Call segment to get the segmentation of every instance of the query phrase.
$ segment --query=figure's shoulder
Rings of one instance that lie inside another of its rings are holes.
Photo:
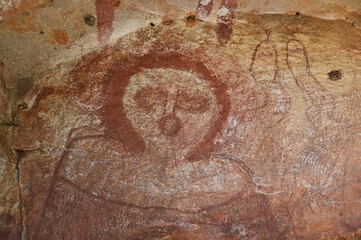
[[[110,138],[109,138],[104,134],[86,131],[81,134],[77,133],[69,136],[66,148],[63,153],[60,160],[59,176],[63,178],[67,179],[80,186],[84,181],[86,182],[90,179],[102,179],[104,174],[109,172],[109,168],[114,169],[120,169],[127,163],[134,159],[133,153],[126,150],[121,143]]]
[[[83,126],[79,127],[73,128],[68,132],[66,144],[67,148],[70,145],[80,141],[80,142],[84,139],[89,139],[96,140],[100,138],[105,137],[105,131],[101,127],[89,126]]]
[[[90,156],[88,155],[97,156],[102,156],[103,159],[109,155],[113,156],[114,155],[127,155],[131,154],[124,146],[121,142],[115,140],[107,136],[102,129],[98,129],[93,127],[84,127],[80,128],[74,129],[69,133],[65,149],[64,157],[67,158],[70,156],[75,156],[78,158],[82,158],[82,156]]]
[[[242,159],[236,156],[225,154],[215,154],[210,157],[208,161],[211,161],[215,167],[216,168],[223,169],[227,171],[234,172],[238,172],[242,174],[245,178],[250,178],[254,175],[252,171]]]
[[[79,127],[71,129],[68,134],[67,139],[67,146],[68,146],[75,143],[83,141],[85,139],[89,139],[96,140],[105,136],[104,130],[101,128],[99,128],[91,126],[81,126],[83,127]]]

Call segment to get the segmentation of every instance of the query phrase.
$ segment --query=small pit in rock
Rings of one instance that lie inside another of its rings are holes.
[[[190,15],[186,17],[187,22],[195,22],[196,20],[196,16],[194,15]]]
[[[342,77],[342,72],[339,70],[333,70],[335,71],[330,71],[328,74],[330,80],[335,81],[340,80]]]
[[[84,21],[86,24],[90,26],[94,26],[96,22],[96,18],[92,15],[90,14],[86,14],[83,19],[84,19]]]

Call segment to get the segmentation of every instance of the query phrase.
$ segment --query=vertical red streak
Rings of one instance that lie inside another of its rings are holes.
[[[223,44],[227,43],[232,33],[233,29],[234,10],[236,9],[238,5],[237,0],[222,0],[222,2],[218,11],[217,23],[218,27],[217,30],[217,37],[219,42]]]
[[[205,19],[210,13],[212,9],[213,5],[213,0],[199,0],[199,2],[196,11],[198,14],[200,19]]]
[[[112,24],[114,17],[114,10],[112,2],[112,0],[95,0],[96,9],[97,17],[98,40],[99,44],[105,44],[108,42],[113,31],[113,27]]]

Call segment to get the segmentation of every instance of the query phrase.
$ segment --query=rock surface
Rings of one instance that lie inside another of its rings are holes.
[[[361,32],[358,26],[360,5],[350,1],[348,5],[317,3],[303,8],[307,16],[295,10],[306,1],[294,1],[295,7],[273,2],[258,4],[258,10],[238,1],[187,1],[183,4],[172,1],[157,1],[149,5],[143,1],[98,1],[86,2],[74,1],[27,1],[9,1],[0,9],[3,20],[0,26],[0,126],[0,239],[358,239],[361,226],[361,81]],[[315,14],[318,4],[328,7]],[[26,43],[22,49],[15,45]]]

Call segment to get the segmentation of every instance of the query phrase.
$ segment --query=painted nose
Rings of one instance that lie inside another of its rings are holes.
[[[174,136],[178,133],[182,126],[181,123],[180,119],[177,116],[173,115],[166,115],[162,117],[160,121],[160,128],[163,134],[170,136]]]

